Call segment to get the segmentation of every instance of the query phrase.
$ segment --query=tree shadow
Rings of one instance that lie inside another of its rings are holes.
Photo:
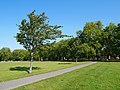
[[[29,67],[12,67],[8,70],[15,71],[24,71],[28,72],[29,71]],[[42,68],[39,67],[32,67],[33,70],[38,70]]]
[[[60,64],[73,64],[71,63],[67,62],[69,63],[65,63],[61,62],[63,63],[57,63]]]

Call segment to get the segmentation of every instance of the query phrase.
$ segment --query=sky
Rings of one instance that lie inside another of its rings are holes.
[[[27,19],[27,14],[28,14],[34,10],[36,10],[36,14],[41,14],[39,13],[45,12],[49,19],[51,25],[60,25],[64,27],[61,29],[64,35],[65,34],[76,36],[76,31],[81,30],[83,30],[83,28],[87,21],[88,22],[94,22],[99,20],[103,21],[102,22],[105,26],[112,22],[116,24],[120,23],[120,0],[1,0],[0,3],[0,49],[4,47],[8,47],[12,50],[16,49],[20,49],[23,48],[22,45],[19,44],[14,37],[15,36],[18,31],[19,33],[18,27],[15,25],[20,23],[22,19]]]

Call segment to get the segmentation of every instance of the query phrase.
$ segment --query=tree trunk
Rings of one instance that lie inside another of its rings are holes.
[[[111,58],[110,54],[108,57],[109,61]]]
[[[39,61],[41,61],[41,57],[39,57]]]
[[[29,73],[32,73],[32,68],[33,56],[33,52],[29,53],[31,54],[30,66]]]
[[[78,60],[78,59],[77,57],[76,60],[76,64]]]

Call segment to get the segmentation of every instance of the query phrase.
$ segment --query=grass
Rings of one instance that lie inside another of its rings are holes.
[[[77,64],[74,62],[33,62],[33,72],[32,74],[28,74],[27,72],[29,69],[29,62],[0,62],[0,82],[11,80],[24,77],[30,76],[34,75],[48,72],[62,69],[66,68],[80,64],[86,63],[84,62],[78,62]]]
[[[44,80],[31,84],[14,89],[15,90],[120,90],[120,62],[100,62],[102,63],[98,63],[84,68],[78,69],[74,71],[58,76]]]

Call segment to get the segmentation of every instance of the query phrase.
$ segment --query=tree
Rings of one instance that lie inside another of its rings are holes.
[[[72,59],[73,61],[76,57],[75,58],[76,54],[75,56],[76,50],[76,46],[75,48],[76,44],[76,38],[72,38],[67,40],[68,41],[67,45],[68,43],[67,47],[68,45],[67,49],[68,51],[67,52],[67,56],[66,54],[67,59]]]
[[[21,49],[17,49],[12,52],[12,56],[14,61],[25,61],[29,59],[29,52],[26,50]]]
[[[88,59],[95,55],[96,55],[95,49],[91,46],[90,46],[86,43],[84,43],[80,45],[78,49],[80,51],[80,55],[84,57],[87,57]]]
[[[116,55],[119,55],[120,54],[120,22],[117,26],[117,28],[115,32],[115,40],[116,38],[115,42],[116,40],[115,45],[116,49],[114,50]],[[120,56],[119,56],[119,57],[120,57]]]
[[[104,42],[104,50],[106,54],[108,59],[111,59],[111,56],[115,54],[113,53],[114,51],[114,50],[118,47],[114,46],[117,42],[115,41],[118,39],[115,38],[117,26],[113,23],[110,23],[109,25],[105,27],[103,36],[104,40],[103,38]],[[115,47],[115,48],[114,49],[114,47]]]
[[[95,49],[91,46],[87,44],[89,43],[84,43],[78,42],[77,38],[76,41],[73,43],[72,50],[74,53],[74,57],[77,63],[78,59],[85,58],[89,59],[91,57],[96,55]]]
[[[11,52],[10,48],[4,47],[0,50],[0,55],[1,61],[7,61],[11,59]]]
[[[2,56],[1,58],[2,54],[1,49],[0,51],[0,61],[2,61]]]
[[[102,34],[103,26],[101,22],[102,21],[99,21],[95,22],[90,22],[86,23],[85,27],[84,25],[83,33],[82,31],[79,31],[78,30],[77,35],[79,42],[83,43],[81,44],[86,43],[91,47],[94,48],[95,52],[96,50],[96,55],[99,56],[100,54],[101,49],[102,47],[101,42],[101,38]]]
[[[62,40],[60,41],[55,44],[53,44],[54,50],[55,51],[54,55],[57,54],[56,56],[58,60],[64,60],[66,57],[68,50],[68,41],[66,40]]]
[[[49,25],[48,18],[49,17],[45,16],[45,13],[41,13],[40,15],[35,15],[35,9],[33,12],[27,15],[29,20],[28,22],[26,19],[24,19],[22,20],[20,25],[17,25],[20,32],[18,34],[17,32],[16,38],[17,42],[19,42],[22,46],[23,44],[23,47],[29,51],[31,56],[30,64],[30,68],[29,73],[33,72],[32,71],[32,63],[34,54],[37,48],[41,47],[42,45],[46,43],[50,40],[57,38],[61,38],[65,36],[61,34],[63,33],[58,29],[62,27],[60,26],[54,25],[56,26]]]
[[[44,45],[37,50],[38,56],[38,60],[42,61],[47,59],[48,61],[49,53],[52,53],[50,52],[49,52],[49,48],[50,48],[49,44],[45,44],[47,45]]]

